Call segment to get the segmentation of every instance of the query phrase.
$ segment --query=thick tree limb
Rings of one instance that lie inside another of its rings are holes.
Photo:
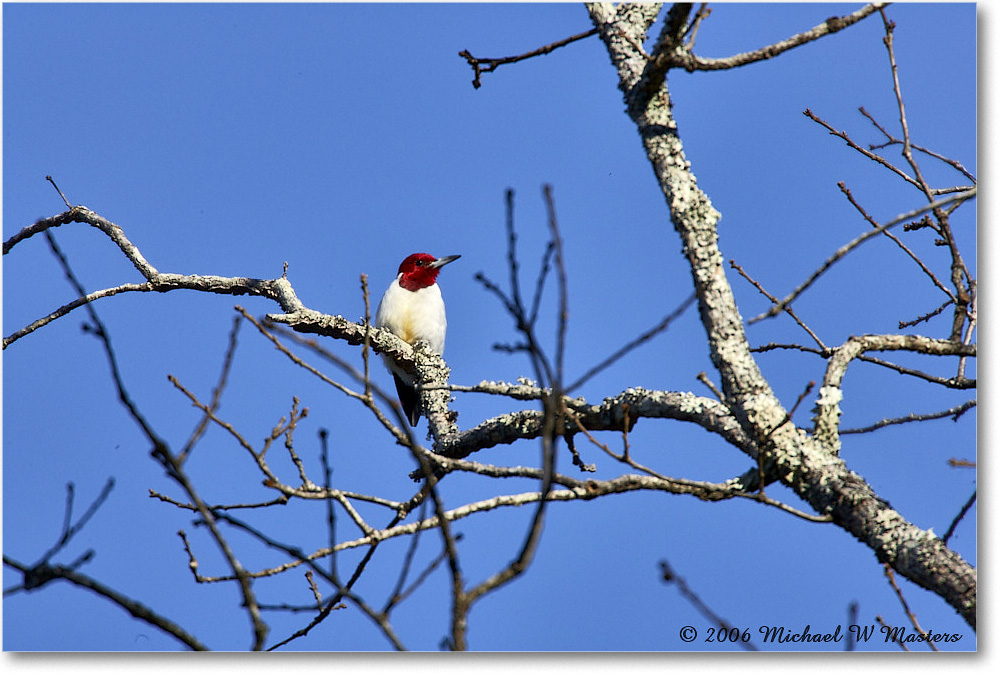
[[[707,333],[712,361],[719,373],[726,403],[749,437],[767,442],[765,450],[782,481],[808,502],[818,513],[831,515],[834,521],[872,549],[880,561],[887,562],[912,581],[945,599],[975,627],[976,570],[933,535],[909,523],[880,498],[862,478],[849,470],[828,445],[785,422],[787,414],[754,361],[744,330],[742,319],[726,277],[716,229],[719,214],[698,187],[678,135],[665,79],[652,78],[647,57],[640,51],[648,29],[659,10],[659,5],[622,5],[617,10],[606,4],[589,4],[588,9],[619,75],[619,87],[624,93],[628,114],[634,123],[666,200],[673,225],[680,237],[691,271],[702,321]]]
[[[840,409],[839,403],[842,398],[841,383],[851,361],[868,351],[909,351],[922,354],[942,356],[948,355],[963,356],[976,356],[977,346],[913,335],[864,335],[851,337],[845,344],[835,350],[829,360],[815,411],[815,437],[835,455],[840,449],[839,428]]]
[[[752,456],[756,457],[754,443],[745,433],[736,419],[725,406],[712,399],[684,392],[653,391],[640,388],[630,388],[617,396],[605,399],[600,405],[589,405],[582,399],[565,399],[568,417],[564,422],[564,428],[574,429],[577,421],[589,431],[630,431],[640,418],[660,418],[692,422],[723,437],[728,442],[744,448]],[[524,439],[534,439],[541,436],[544,423],[544,411],[532,409],[510,413],[484,422],[458,435],[436,448],[437,453],[452,458],[464,458],[478,451]]]

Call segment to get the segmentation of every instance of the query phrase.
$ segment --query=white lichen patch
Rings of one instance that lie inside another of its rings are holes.
[[[843,392],[839,387],[829,386],[820,387],[819,396],[817,400],[817,405],[825,407],[828,406],[836,406],[843,398]]]

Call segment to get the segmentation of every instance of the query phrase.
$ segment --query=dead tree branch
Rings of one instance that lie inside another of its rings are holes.
[[[496,70],[499,66],[514,63],[549,53],[559,48],[591,36],[597,33],[597,29],[591,29],[522,54],[508,57],[493,58],[475,57],[467,50],[460,51],[458,55],[464,57],[474,72],[473,87],[477,89],[481,87],[481,75]]]

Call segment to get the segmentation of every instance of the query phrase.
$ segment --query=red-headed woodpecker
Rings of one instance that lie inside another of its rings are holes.
[[[426,342],[430,350],[439,355],[443,354],[447,322],[442,294],[436,280],[441,267],[459,258],[459,255],[436,258],[426,253],[414,253],[403,260],[399,267],[397,276],[384,294],[377,309],[375,324],[378,328],[388,330],[412,346],[418,341]],[[414,383],[414,376],[403,371],[388,356],[384,356],[385,364],[394,377],[398,396],[405,415],[412,426],[416,426],[420,416],[419,399]]]

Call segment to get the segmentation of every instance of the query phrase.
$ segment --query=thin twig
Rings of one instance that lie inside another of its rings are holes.
[[[233,325],[229,335],[229,340],[218,382],[212,392],[212,398],[209,408],[212,412],[217,411],[221,401],[221,397],[228,381],[228,377],[231,369],[237,344],[237,337],[241,323],[239,315],[233,318]],[[210,417],[206,415],[202,418],[190,437],[178,455],[177,459],[178,463],[183,464],[189,456],[195,445],[208,428]]]
[[[840,430],[839,434],[859,434],[866,433],[889,426],[912,422],[923,421],[952,417],[955,422],[960,416],[970,409],[977,405],[977,401],[973,399],[962,404],[940,412],[925,414],[918,414],[914,413],[901,417],[884,419],[874,424],[865,427]]]
[[[778,299],[764,289],[762,285],[746,273],[745,270],[732,259],[730,259],[730,266],[755,287],[760,293],[766,297],[773,303],[779,303]],[[806,331],[822,350],[827,350],[826,346],[815,332],[810,329],[804,322],[800,320],[790,306],[786,305],[784,310],[802,329]]]
[[[721,403],[724,399],[724,395],[722,393],[708,377],[706,371],[702,371],[695,377],[710,390]]]
[[[970,172],[959,162],[911,142],[911,148],[936,159],[952,167],[961,173],[974,184],[977,182],[975,176]],[[880,149],[890,145],[900,145],[904,142],[890,134],[863,106],[858,109],[887,139],[886,143],[878,145],[869,145],[870,150]]]
[[[660,561],[661,575],[662,580],[668,585],[675,584],[679,592],[691,603],[694,608],[722,631],[728,633],[735,629],[732,625],[718,615],[709,607],[699,597],[688,585],[685,580],[674,572],[666,559]],[[760,651],[750,640],[745,641],[741,640],[737,642],[743,649],[750,651]]]
[[[856,357],[858,360],[877,365],[890,369],[901,374],[912,376],[923,380],[950,388],[963,390],[976,388],[977,383],[975,379],[936,376],[912,368],[908,368],[864,353]],[[824,351],[814,348],[796,344],[771,343],[752,348],[750,352],[761,353],[777,349],[796,350],[821,356],[827,358],[832,354],[833,350]]]
[[[930,649],[936,652],[939,651],[933,640],[928,639],[927,633],[920,625],[916,617],[911,610],[895,580],[895,575],[889,563],[884,563],[884,572],[891,586],[895,592],[903,608],[915,630],[924,638]]]
[[[421,533],[419,530],[411,539],[393,591],[389,593],[387,601],[382,610],[382,614],[388,615],[392,608],[404,599],[403,590],[410,570],[421,538]],[[418,520],[423,520],[426,516],[427,504],[426,500],[420,506],[421,510],[418,516]],[[442,555],[446,555],[446,551],[442,551]]]
[[[675,310],[663,318],[658,324],[637,337],[591,368],[565,388],[567,393],[577,389],[594,376],[607,368],[635,349],[665,330],[691,306],[697,297],[693,292],[688,298],[683,301]]]
[[[365,331],[365,336],[362,351],[364,392],[365,397],[371,400],[372,394],[372,388],[370,374],[370,341],[371,337],[370,308],[370,298],[368,286],[368,275],[363,273],[360,276],[360,280],[364,303],[365,311],[364,315]]]
[[[946,545],[953,535],[958,525],[975,503],[977,498],[977,491],[974,490],[970,497],[953,520],[945,534],[943,535],[942,540]]]
[[[67,278],[73,286],[79,297],[85,300],[81,303],[85,306],[93,325],[93,331],[103,344],[111,373],[120,401],[127,409],[131,417],[141,428],[155,449],[166,445],[153,430],[146,418],[142,415],[126,389],[108,331],[95,310],[87,298],[86,291],[73,272],[66,257],[57,244],[51,231],[45,230],[45,237],[54,255],[62,267]]]
[[[693,51],[698,31],[703,20],[707,19],[710,15],[712,11],[707,2],[702,2],[693,19],[686,30],[684,37],[686,41],[685,45],[688,51]]]
[[[72,207],[67,199],[63,193],[59,188],[55,182],[51,175],[47,175],[46,180],[51,183],[62,199],[67,208],[71,209]]]
[[[767,311],[747,321],[750,325],[763,319],[770,318],[781,312],[815,282],[826,270],[864,242],[892,227],[912,219],[917,216],[929,211],[953,204],[961,203],[976,196],[977,188],[973,187],[966,192],[941,199],[900,215],[893,219],[879,226],[860,235],[838,249],[808,278],[791,293],[772,307]]]
[[[86,588],[120,606],[135,618],[159,629],[178,640],[190,649],[198,651],[205,651],[209,648],[177,624],[162,616],[143,604],[86,575],[67,567],[58,565],[32,569],[3,554],[3,563],[24,573],[34,572],[45,577],[47,580],[64,579],[78,586]]]
[[[333,470],[328,447],[328,432],[325,428],[321,428],[318,433],[320,444],[320,460],[323,468],[324,488],[329,492],[332,488],[332,478]],[[326,499],[325,504],[327,518],[328,546],[334,551],[336,544],[336,516],[332,499]],[[336,553],[330,556],[329,573],[334,582],[339,586],[339,579]]]
[[[924,322],[928,321],[939,314],[950,305],[954,303],[953,299],[948,299],[941,305],[935,309],[910,321],[898,321],[898,327],[900,330],[917,325]]]
[[[108,498],[115,484],[114,478],[109,478],[100,492],[76,523],[72,523],[72,513],[75,494],[74,484],[71,482],[67,484],[67,492],[63,526],[61,535],[55,544],[40,557],[38,565],[47,564],[53,556],[65,547],[70,541],[87,523]]]
[[[890,170],[907,182],[919,188],[920,187],[918,181],[880,155],[862,147],[850,138],[846,131],[837,130],[831,125],[814,114],[808,107],[803,113],[805,115],[828,130],[830,134],[842,139],[849,147],[875,162]]]
[[[463,57],[474,70],[473,86],[477,89],[481,87],[481,74],[494,71],[498,66],[517,62],[549,53],[561,47],[596,34],[599,31],[595,28],[549,44],[534,50],[515,56],[496,58],[489,58],[475,57],[467,50],[462,50],[458,55]]]
[[[956,305],[951,334],[952,339],[959,339],[967,317],[967,307],[971,301],[970,290],[974,283],[968,269],[963,260],[950,226],[947,211],[936,207],[933,211],[943,243],[948,247],[952,258],[951,273],[951,280],[955,288]],[[879,11],[882,18],[885,31],[884,43],[888,53],[902,132],[902,153],[912,169],[918,186],[929,201],[933,201],[934,192],[923,177],[919,164],[915,160],[912,153],[911,138],[900,83],[894,48],[894,37],[895,23],[889,20],[884,10],[880,8]],[[963,278],[967,282],[969,289],[963,282]]]
[[[914,253],[898,238],[892,232],[884,231],[885,236],[892,240],[899,247],[912,259],[931,280],[935,285],[947,295],[952,302],[956,302],[955,296],[934,274],[918,256]],[[865,209],[855,200],[851,192],[843,181],[839,181],[837,185],[842,192],[859,213],[874,227],[878,227],[877,221],[867,213]]]
[[[404,651],[405,647],[396,635],[385,617],[376,612],[351,593],[352,588],[361,576],[375,552],[382,539],[374,539],[367,542],[368,549],[347,583],[338,589],[337,593],[330,599],[310,622],[284,639],[277,642],[266,650],[274,651],[299,638],[305,636],[326,619],[333,610],[340,608],[340,602],[346,597],[356,602],[361,609],[380,626],[386,636],[397,650]],[[394,528],[401,518],[397,514],[388,525],[387,529]],[[302,563],[311,564],[312,556],[296,556]],[[295,564],[290,564],[285,568],[291,568]],[[337,549],[343,549],[342,545]]]
[[[242,307],[236,306],[237,310],[285,355],[294,363],[351,398],[359,401],[374,414],[376,418],[404,448],[411,440],[409,433],[409,426],[403,422],[401,410],[398,405],[393,405],[393,400],[378,387],[365,375],[360,373],[342,359],[313,343],[307,342],[298,335],[294,338],[313,349],[342,368],[365,386],[367,392],[374,393],[377,398],[387,404],[396,413],[397,421],[394,425],[378,405],[372,396],[356,392],[326,375],[293,353],[256,319]]]

